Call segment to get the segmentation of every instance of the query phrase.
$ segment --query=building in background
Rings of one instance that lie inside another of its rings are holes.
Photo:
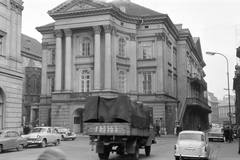
[[[196,129],[199,124],[205,129],[209,127],[208,114],[212,111],[207,100],[207,84],[204,79],[205,75],[203,69],[205,66],[202,55],[201,49],[200,38],[193,38],[188,28],[184,29],[181,24],[175,25],[171,20],[168,15],[157,12],[133,3],[129,0],[117,0],[107,3],[103,1],[91,0],[68,0],[52,9],[48,13],[54,20],[55,22],[36,28],[42,35],[42,76],[41,95],[39,107],[39,119],[41,124],[56,126],[64,125],[76,132],[83,132],[83,126],[82,117],[86,96],[98,95],[108,98],[114,97],[120,94],[125,94],[136,100],[146,103],[153,108],[154,118],[161,124],[161,129],[164,133],[173,134],[175,123],[182,123],[184,129]]]
[[[30,124],[33,126],[39,125],[38,122],[40,97],[41,89],[41,77],[42,59],[41,55],[42,51],[42,45],[37,40],[26,35],[22,34],[21,37],[21,53],[23,61],[23,70],[24,74],[23,85],[23,111],[22,109],[23,123],[26,124]]]
[[[229,111],[229,102],[228,95],[224,96],[222,101],[220,101],[218,105],[219,109],[219,120],[220,124],[222,124],[224,126],[230,124]],[[236,108],[235,107],[235,96],[230,95],[230,101],[231,113],[235,113]],[[236,123],[235,114],[233,114],[231,118],[232,124],[235,124]]]
[[[21,45],[21,25],[22,21],[23,1],[19,0],[2,0],[0,3],[0,64],[0,129],[5,129],[9,128],[14,129],[20,132],[22,128],[22,95],[23,77],[24,77],[22,68]]]
[[[235,92],[235,99],[236,97],[235,106],[235,111],[236,109],[235,115],[235,119],[238,125],[239,123],[240,125],[240,46],[238,46],[238,48],[236,50],[236,54],[237,64],[235,66],[235,76],[233,80],[233,88]],[[240,30],[236,30],[236,33],[239,33]],[[238,39],[240,38],[240,37],[235,37]]]
[[[212,111],[210,115],[209,113],[209,120],[210,124],[220,124],[219,119],[219,108],[218,106],[219,102],[217,98],[218,97],[215,97],[213,93],[209,92],[208,93],[208,104],[211,108]]]

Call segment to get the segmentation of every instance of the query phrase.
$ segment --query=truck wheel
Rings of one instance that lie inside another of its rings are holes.
[[[145,146],[145,155],[148,156],[150,155],[151,150],[151,146]]]
[[[136,153],[132,154],[131,155],[132,160],[138,160],[139,156],[139,148],[138,144],[136,144],[135,148],[135,152]]]
[[[106,147],[104,150],[104,153],[98,153],[98,155],[100,159],[101,160],[105,160],[109,158],[110,152],[106,150]]]

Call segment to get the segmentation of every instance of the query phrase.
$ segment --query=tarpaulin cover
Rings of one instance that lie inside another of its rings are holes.
[[[137,101],[133,101],[127,96],[119,96],[116,98],[104,98],[97,96],[91,96],[86,99],[86,102],[83,115],[83,121],[86,122],[99,122],[103,123],[104,122],[108,123],[125,122],[131,123],[132,126],[142,128],[147,128],[149,125],[151,117],[150,113],[149,108],[148,106],[142,103],[137,103]]]

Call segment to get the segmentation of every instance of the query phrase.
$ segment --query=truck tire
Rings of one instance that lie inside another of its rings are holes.
[[[145,155],[148,156],[150,155],[151,150],[151,146],[145,146]]]
[[[132,160],[138,160],[139,156],[139,148],[138,144],[136,144],[135,148],[135,152],[136,153],[132,154],[131,155]]]
[[[110,152],[111,151],[107,151],[105,148],[104,153],[98,153],[99,159],[102,160],[107,160],[109,158]]]

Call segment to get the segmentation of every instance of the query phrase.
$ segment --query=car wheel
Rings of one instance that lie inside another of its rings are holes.
[[[75,140],[75,138],[72,138],[72,140]]]
[[[179,156],[175,156],[175,160],[180,160],[180,157]]]
[[[17,147],[18,152],[19,151],[23,150],[23,144],[19,144]]]
[[[55,143],[56,147],[57,146],[60,144],[60,140],[57,140]]]
[[[44,139],[40,145],[41,149],[42,148],[46,147],[46,140]]]
[[[0,153],[4,152],[3,151],[3,147],[4,146],[0,145]]]

